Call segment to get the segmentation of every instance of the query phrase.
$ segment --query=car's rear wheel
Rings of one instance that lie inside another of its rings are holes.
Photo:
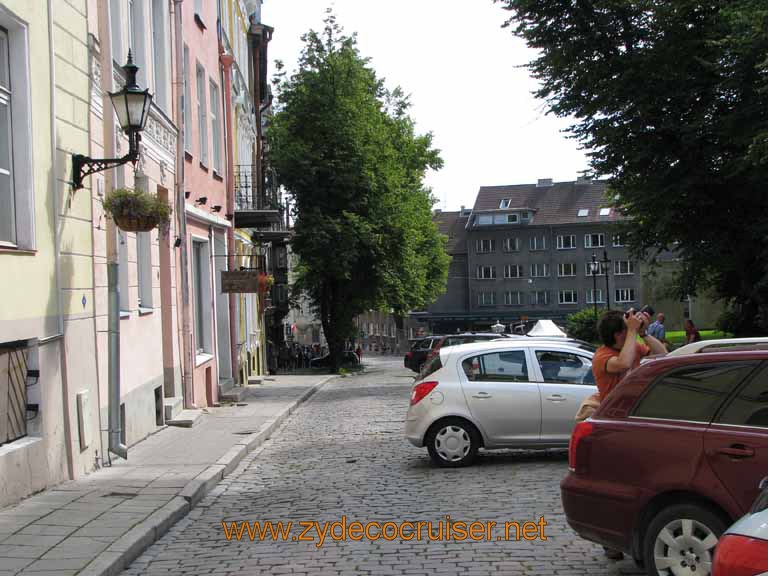
[[[644,565],[648,576],[707,576],[711,574],[714,551],[719,538],[727,526],[721,517],[706,507],[693,503],[669,506],[660,511],[650,523],[645,535],[643,550]]]
[[[476,428],[469,422],[460,418],[448,418],[435,423],[426,434],[426,444],[430,456],[434,463],[443,467],[459,467],[471,465],[476,457],[480,444],[480,435]]]

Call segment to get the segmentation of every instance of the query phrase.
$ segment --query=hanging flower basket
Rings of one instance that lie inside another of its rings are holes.
[[[103,204],[105,212],[113,219],[118,227],[127,232],[134,232],[149,231],[158,226],[162,229],[168,229],[170,220],[171,208],[167,203],[155,196],[150,194],[143,190],[115,189],[107,195]]]
[[[260,294],[263,295],[267,293],[270,290],[274,283],[274,278],[272,275],[261,272],[258,277],[258,289]]]

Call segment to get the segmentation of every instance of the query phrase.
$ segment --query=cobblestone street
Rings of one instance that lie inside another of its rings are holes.
[[[401,368],[401,359],[366,359],[369,368],[364,375],[334,379],[301,407],[265,445],[250,455],[184,519],[131,565],[126,574],[470,574],[615,574],[638,573],[631,561],[616,563],[604,558],[600,548],[580,539],[567,527],[560,503],[559,482],[568,468],[565,451],[542,453],[502,452],[481,455],[475,467],[453,470],[439,469],[431,465],[426,450],[412,447],[403,437],[403,424],[413,374]],[[448,515],[452,521],[480,522],[535,521],[544,516],[546,541],[497,541],[504,529],[495,529],[490,541],[431,541],[423,535],[421,540],[334,541],[329,534],[321,546],[313,529],[314,541],[250,541],[246,531],[240,541],[225,539],[221,521],[293,521],[292,537],[300,533],[299,521],[338,522],[344,514],[350,522],[442,521]]]

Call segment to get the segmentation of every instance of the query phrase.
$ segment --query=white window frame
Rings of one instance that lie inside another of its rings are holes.
[[[505,238],[501,249],[505,252],[519,252],[520,248],[520,243],[518,237],[509,237]],[[514,248],[509,247],[513,242],[514,240]]]
[[[495,249],[495,239],[477,239],[475,245],[475,249],[476,253],[481,254],[492,253]],[[488,244],[489,249],[485,250],[485,243],[489,243]]]
[[[634,275],[634,262],[630,260],[614,260],[614,276],[623,276]],[[624,268],[624,271],[621,269]]]
[[[477,294],[477,300],[478,306],[496,306],[495,291],[479,291]],[[485,301],[489,298],[490,302]]]
[[[184,133],[184,151],[192,155],[192,122],[191,83],[189,59],[190,58],[188,45],[185,43],[183,47],[183,62],[182,60],[184,88],[183,99],[183,111]]]
[[[195,347],[198,364],[208,360],[213,353],[212,306],[211,294],[210,253],[210,244],[207,238],[193,236],[191,254],[192,258],[192,275],[194,327]]]
[[[500,204],[499,208],[501,209],[505,209],[509,208],[511,200],[510,198],[505,198],[500,201]]]
[[[605,272],[604,268],[602,264],[599,265],[599,271],[598,273],[593,275],[591,271],[591,262],[586,262],[585,265],[585,276],[589,277],[596,276],[600,277],[601,276],[605,276]]]
[[[504,265],[504,279],[513,279],[522,278],[524,274],[523,266],[515,264],[510,265]],[[512,275],[511,273],[513,269],[516,271],[517,275]]]
[[[614,301],[617,303],[630,303],[636,301],[635,296],[635,288],[615,288],[615,297]]]
[[[146,75],[147,65],[147,57],[145,33],[146,31],[146,20],[144,12],[146,0],[128,0],[128,26],[129,36],[128,47],[131,49],[134,62],[138,67],[137,78],[139,85],[144,86],[148,86]],[[154,26],[154,22],[150,25]]]
[[[576,263],[571,262],[558,263],[558,277],[576,277]],[[566,273],[566,267],[569,267],[569,273]]]
[[[560,290],[558,296],[558,301],[560,305],[573,305],[578,304],[578,295],[577,291],[573,290]],[[572,296],[572,298],[566,298],[566,296]]]
[[[529,251],[543,251],[547,250],[546,241],[546,236],[533,236],[529,238]]]
[[[605,302],[603,291],[601,288],[593,289],[591,288],[586,290],[586,304],[593,304],[597,303],[600,304],[604,304]],[[597,301],[593,301],[593,292],[597,292]]]
[[[525,211],[521,212],[521,220],[522,222],[526,222],[531,220],[531,213],[528,211]]]
[[[153,81],[155,92],[153,100],[159,107],[166,111],[170,110],[169,101],[170,82],[169,77],[169,59],[168,40],[170,33],[168,25],[168,0],[151,0],[151,28],[153,63]]]
[[[608,208],[604,207],[602,208],[600,208],[599,215],[602,216],[610,216],[611,212],[611,208],[609,206]]]
[[[32,101],[30,89],[29,36],[27,25],[0,4],[0,25],[4,30],[6,39],[9,89],[4,95],[9,104],[8,116],[10,120],[8,140],[9,144],[9,202],[12,214],[9,220],[9,232],[0,237],[0,247],[15,248],[26,250],[36,250],[35,234],[34,183],[32,136],[32,116],[31,111]]]
[[[575,235],[557,235],[557,250],[567,250],[576,249],[576,244]],[[566,243],[566,238],[568,240]]]
[[[532,263],[530,266],[530,278],[545,278],[550,276],[549,264],[545,263]],[[543,274],[539,274],[539,267],[543,267]]]
[[[222,174],[221,161],[221,124],[218,112],[219,92],[218,86],[212,81],[210,83],[210,107],[211,129],[212,151],[213,155],[212,162],[212,167],[215,173]]]
[[[485,226],[493,224],[493,214],[479,214],[476,222],[478,226]]]
[[[622,236],[619,234],[614,234],[612,238],[612,247],[624,247],[625,245]]]
[[[577,215],[577,217],[587,217],[589,214],[589,209],[579,209]]]
[[[121,12],[122,0],[109,0],[110,25],[111,49],[113,62],[122,65],[125,61],[127,56],[123,54],[124,43],[123,40],[123,18]]]
[[[198,118],[198,130],[199,160],[202,165],[207,167],[208,163],[207,107],[206,100],[207,85],[205,70],[199,62],[196,63],[196,84],[197,96]]]
[[[533,306],[545,306],[550,304],[549,291],[547,290],[537,290],[535,291],[531,291],[530,296],[530,304]],[[543,295],[544,302],[540,301],[539,295]]]
[[[504,292],[504,306],[521,306],[523,303],[523,299],[522,292],[508,290]],[[515,296],[513,299],[513,294]]]
[[[584,245],[585,248],[600,248],[605,247],[605,233],[593,233],[591,234],[585,234]],[[597,244],[593,243],[594,238],[592,237],[597,237]]]
[[[496,279],[496,270],[495,266],[489,265],[478,265],[476,269],[477,279],[480,280],[489,280]]]

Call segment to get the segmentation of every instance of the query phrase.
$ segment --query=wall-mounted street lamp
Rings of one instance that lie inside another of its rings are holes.
[[[73,170],[72,175],[73,189],[77,190],[83,187],[83,179],[92,174],[131,162],[135,163],[139,157],[140,134],[144,129],[147,120],[152,98],[148,89],[141,90],[137,83],[136,78],[138,67],[133,63],[131,51],[129,50],[127,63],[123,68],[126,78],[126,83],[122,90],[109,94],[121,127],[128,137],[129,143],[129,149],[127,154],[120,158],[95,159],[79,154],[73,155]]]
[[[608,257],[607,250],[603,250],[603,258],[600,262],[602,270],[605,275],[606,281],[606,310],[610,310],[610,303],[609,280],[609,265],[611,261]]]
[[[593,298],[595,321],[597,326],[598,315],[597,306],[596,284],[597,280],[597,275],[599,274],[601,266],[600,262],[598,261],[595,253],[593,253],[591,257],[591,261],[589,262],[590,272],[593,277]]]

